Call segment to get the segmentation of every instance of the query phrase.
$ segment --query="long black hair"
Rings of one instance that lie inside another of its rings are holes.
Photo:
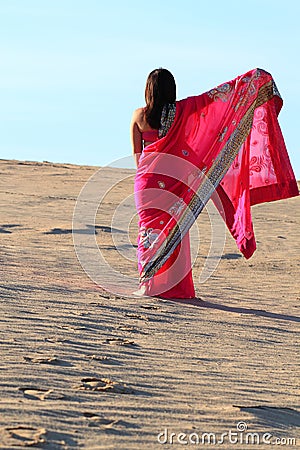
[[[176,85],[174,77],[167,69],[160,68],[152,71],[149,75],[147,79],[145,91],[145,97],[146,105],[145,114],[147,123],[154,129],[159,129],[162,111],[165,104],[175,103],[176,99]]]

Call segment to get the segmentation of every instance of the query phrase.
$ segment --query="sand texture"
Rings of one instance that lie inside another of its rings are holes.
[[[7,450],[28,447],[47,449],[115,449],[208,448],[237,449],[272,448],[267,442],[256,445],[243,441],[246,432],[267,433],[283,441],[276,448],[300,448],[299,343],[300,301],[299,264],[300,199],[296,198],[257,206],[252,210],[258,249],[250,260],[243,259],[228,232],[223,255],[216,271],[205,283],[195,282],[198,299],[190,302],[179,302],[112,294],[103,290],[88,277],[78,261],[74,249],[72,231],[72,218],[76,200],[83,186],[96,171],[96,167],[0,160],[0,240],[1,359],[0,448]],[[102,181],[124,178],[109,194],[98,210],[96,220],[97,241],[111,267],[137,279],[136,262],[128,260],[115,250],[111,235],[111,215],[125,195],[132,194],[133,172],[125,169],[108,169]],[[209,216],[204,212],[198,220],[202,246],[194,267],[194,276],[197,281],[209,243]],[[238,432],[240,443],[230,442],[227,436],[222,443],[199,445],[183,442],[189,439],[194,442],[203,433],[214,433],[217,441],[229,430]],[[129,227],[133,244],[136,238],[136,216]],[[288,440],[298,438],[298,446]],[[119,245],[126,251],[126,242]]]

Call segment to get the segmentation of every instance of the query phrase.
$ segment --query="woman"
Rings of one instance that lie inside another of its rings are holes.
[[[133,114],[131,125],[131,141],[137,168],[144,149],[165,136],[172,124],[175,116],[176,86],[173,75],[167,70],[162,68],[152,71],[149,75],[146,83],[145,94],[146,107],[137,109]],[[187,234],[182,242],[177,247],[163,267],[158,272],[155,277],[141,285],[140,294],[161,296],[165,298],[195,298],[195,291],[192,276],[189,238]],[[138,262],[139,272],[142,272],[142,256],[157,236],[156,230],[161,231],[163,223],[160,208],[144,208],[146,201],[140,211],[138,250]],[[159,183],[159,176],[152,172],[145,188],[151,189],[152,185],[161,189],[165,188],[165,183]],[[173,192],[180,194],[180,182],[169,177]]]
[[[134,111],[131,126],[131,140],[137,164],[137,172],[135,180],[135,194],[137,210],[139,215],[138,263],[140,275],[140,294],[170,298],[192,298],[195,294],[191,271],[191,265],[188,230],[216,190],[222,204],[217,206],[238,246],[247,259],[252,255],[256,247],[251,217],[251,205],[290,197],[298,195],[298,189],[278,122],[277,117],[282,106],[282,100],[270,74],[260,69],[255,69],[203,94],[175,102],[176,90],[174,78],[166,69],[156,69],[148,76],[145,93],[146,107]]]

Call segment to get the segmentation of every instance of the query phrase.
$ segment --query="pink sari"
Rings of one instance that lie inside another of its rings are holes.
[[[282,100],[271,75],[261,69],[255,69],[199,96],[190,97],[176,103],[176,113],[174,121],[166,136],[145,148],[141,157],[135,180],[135,193],[136,205],[139,217],[138,262],[141,290],[146,295],[168,298],[194,298],[195,292],[192,278],[189,239],[188,231],[210,198],[217,192],[222,204],[217,206],[240,250],[246,258],[250,258],[256,248],[251,215],[251,205],[300,195],[277,118],[282,106]]]

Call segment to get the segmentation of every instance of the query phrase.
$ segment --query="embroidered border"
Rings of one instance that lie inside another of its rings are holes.
[[[165,104],[162,111],[161,120],[161,125],[159,129],[159,138],[165,137],[171,127],[175,118],[176,112],[176,103],[172,103],[170,104]]]
[[[250,132],[252,126],[254,113],[255,109],[271,99],[275,95],[277,95],[274,81],[272,79],[259,89],[257,97],[248,109],[239,123],[226,142],[224,146],[203,179],[197,191],[193,196],[189,204],[173,229],[167,237],[162,246],[158,249],[156,253],[144,267],[140,277],[140,282],[143,282],[153,277],[157,271],[161,268],[176,248],[202,211],[213,193],[229,169]]]

